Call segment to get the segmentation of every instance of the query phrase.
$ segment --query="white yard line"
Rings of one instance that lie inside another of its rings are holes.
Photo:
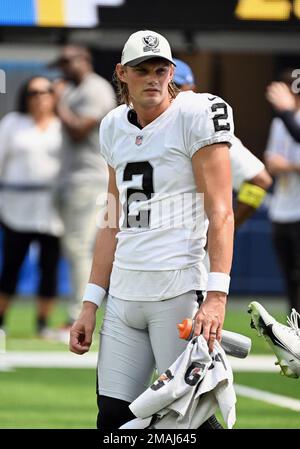
[[[91,352],[80,356],[69,352],[55,351],[48,352],[34,351],[9,351],[0,355],[0,371],[9,371],[19,367],[26,368],[90,368],[95,369],[97,362],[97,352]],[[293,399],[288,397],[241,385],[235,384],[235,390],[237,395],[258,400],[289,409],[300,412],[300,400]],[[229,358],[234,372],[279,372],[279,368],[274,365],[276,358],[273,356],[264,356],[266,355],[253,356],[249,355],[246,359]],[[296,384],[297,380],[290,380]]]
[[[300,412],[300,400],[295,399],[285,396],[272,393],[262,390],[257,389],[250,387],[235,384],[234,387],[237,395],[261,401],[281,407],[289,409],[295,411]]]
[[[227,357],[230,362],[233,372],[279,372],[280,370],[278,366],[275,366],[276,357],[273,355],[249,355],[244,359],[240,359],[233,357]]]
[[[41,368],[45,367],[62,368],[95,368],[97,361],[97,352],[90,352],[81,356],[74,354],[70,352],[56,351],[42,352],[44,351],[8,351],[5,353],[0,355],[0,371],[2,366],[7,365],[14,367],[32,367]],[[275,356],[264,356],[266,355],[254,356],[249,355],[246,359],[241,359],[230,357],[229,358],[233,371],[240,372],[279,372],[279,368],[274,365],[276,359]]]
[[[88,353],[80,356],[69,352],[58,352],[54,351],[52,352],[30,351],[11,351],[0,355],[0,372],[1,370],[1,365],[5,366],[9,366],[12,368],[22,367],[31,368],[96,368],[97,360],[97,353],[95,352]]]

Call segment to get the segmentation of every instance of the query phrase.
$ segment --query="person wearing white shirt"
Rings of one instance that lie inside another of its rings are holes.
[[[0,280],[0,327],[4,327],[6,313],[12,297],[15,293],[20,269],[31,243],[37,242],[39,249],[39,261],[40,277],[38,289],[37,318],[37,331],[40,336],[47,336],[48,328],[48,320],[54,305],[57,285],[57,270],[60,253],[59,246],[59,238],[63,232],[63,226],[53,202],[52,190],[56,182],[60,166],[60,155],[62,138],[61,123],[55,112],[56,101],[51,81],[43,76],[36,76],[27,81],[20,90],[18,111],[9,113],[0,121],[0,216],[4,234],[3,253],[3,264]]]
[[[286,285],[289,307],[300,311],[300,199],[300,144],[296,142],[290,134],[281,118],[277,117],[272,121],[267,145],[265,155],[265,159],[268,170],[275,178],[275,186],[270,205],[269,216],[272,223],[274,245],[282,270]],[[300,125],[300,103],[298,97],[294,94],[297,111],[295,115],[295,119]]]
[[[116,106],[115,94],[110,82],[94,72],[91,53],[88,49],[79,45],[66,45],[62,49],[58,59],[51,64],[58,67],[62,72],[65,82],[60,84],[60,88],[56,88],[56,93],[59,99],[57,107],[57,112],[62,123],[63,137],[61,170],[57,187],[57,205],[62,218],[65,230],[62,240],[63,251],[69,263],[72,291],[69,300],[68,317],[64,327],[57,332],[57,339],[64,342],[68,342],[71,325],[78,316],[81,306],[81,299],[89,276],[92,260],[93,250],[97,229],[96,222],[101,210],[98,198],[107,192],[108,171],[107,164],[99,152],[98,131],[101,120],[108,112]]]

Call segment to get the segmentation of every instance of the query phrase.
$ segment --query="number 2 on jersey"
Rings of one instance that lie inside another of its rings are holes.
[[[128,228],[149,228],[151,209],[141,211],[137,214],[130,215],[129,211],[130,209],[130,205],[134,202],[136,203],[149,200],[154,192],[153,183],[153,166],[147,161],[142,161],[140,162],[131,162],[126,165],[123,176],[123,181],[131,181],[135,175],[142,175],[142,187],[139,189],[128,188],[126,194],[126,200],[123,206],[124,218],[123,227]]]
[[[212,112],[216,112],[219,110],[223,111],[223,113],[217,114],[213,117],[214,126],[216,133],[217,131],[226,130],[230,130],[230,123],[228,123],[220,124],[219,120],[224,120],[228,119],[228,114],[227,105],[224,103],[216,103],[212,105]]]

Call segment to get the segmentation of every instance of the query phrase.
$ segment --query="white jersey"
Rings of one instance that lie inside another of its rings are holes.
[[[234,137],[230,151],[230,156],[232,175],[232,179],[233,189],[238,192],[243,182],[250,180],[260,173],[264,168],[264,164],[252,153],[242,144],[241,140],[236,137]]]
[[[150,300],[145,288],[143,292],[137,293],[134,282],[125,295],[120,277],[130,277],[130,269],[134,274],[136,280],[136,272],[164,272],[174,274],[185,270],[199,268],[204,257],[208,222],[204,210],[203,199],[196,196],[196,188],[192,168],[191,159],[195,152],[206,146],[221,142],[231,143],[233,136],[232,108],[218,97],[207,94],[198,94],[191,92],[182,92],[162,114],[141,130],[128,120],[129,107],[122,105],[110,112],[103,120],[100,127],[100,140],[101,152],[107,163],[115,169],[117,185],[123,210],[120,220],[120,231],[117,235],[117,245],[111,279],[110,294],[122,299]],[[194,281],[192,285],[185,285],[185,291],[198,288],[200,284]],[[151,299],[164,299],[157,292]],[[135,297],[130,296],[129,291],[136,293]],[[151,282],[151,290],[156,289]]]

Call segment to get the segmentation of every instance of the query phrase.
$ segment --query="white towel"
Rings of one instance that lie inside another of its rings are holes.
[[[196,429],[220,408],[224,420],[228,428],[232,428],[236,419],[235,407],[236,397],[233,385],[233,376],[231,367],[220,344],[216,341],[213,352],[209,354],[207,343],[202,335],[192,339],[185,350],[177,359],[166,372],[161,375],[147,390],[131,403],[130,408],[137,418],[132,420],[120,427],[122,429],[152,428],[157,429]]]

